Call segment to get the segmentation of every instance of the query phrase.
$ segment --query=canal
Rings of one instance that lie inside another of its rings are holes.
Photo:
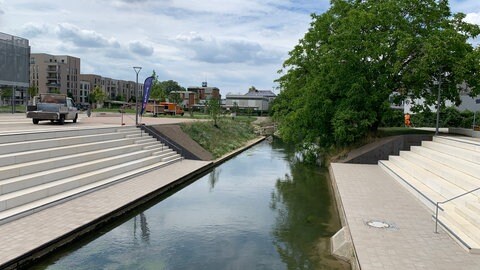
[[[163,195],[147,205],[133,211],[38,262],[33,269],[349,269],[348,265],[329,255],[329,239],[340,227],[326,170],[305,164],[298,160],[292,148],[275,139],[272,143],[262,142],[217,167],[196,181]]]

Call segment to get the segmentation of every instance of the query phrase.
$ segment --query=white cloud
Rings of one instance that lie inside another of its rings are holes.
[[[56,27],[56,32],[59,38],[71,42],[75,45],[79,47],[91,48],[108,47],[118,48],[120,45],[116,39],[112,38],[107,38],[100,34],[92,30],[87,30],[81,29],[74,25],[67,23],[61,23]]]
[[[480,12],[476,13],[468,13],[466,14],[466,18],[464,20],[469,23],[480,25]]]
[[[129,48],[132,52],[141,56],[150,56],[153,54],[154,50],[155,49],[151,46],[140,41],[131,41],[129,44]]]
[[[42,34],[44,34],[48,32],[48,26],[44,24],[38,24],[31,22],[30,22],[23,25],[20,31],[21,31],[21,35],[27,38],[34,38]]]
[[[258,65],[262,65],[266,63],[277,62],[281,59],[281,53],[274,51],[268,51],[262,47],[260,43],[239,39],[224,39],[220,40],[213,37],[203,37],[196,32],[192,32],[187,35],[183,34],[177,36],[177,44],[193,52],[192,56],[194,60],[215,64],[216,63],[248,63]]]

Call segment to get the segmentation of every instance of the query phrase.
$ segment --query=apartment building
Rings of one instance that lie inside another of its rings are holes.
[[[92,89],[89,81],[80,80],[79,99],[75,101],[83,104],[84,103],[89,103],[89,94],[90,94]]]
[[[27,98],[27,89],[29,86],[29,68],[30,50],[29,41],[26,39],[3,33],[0,32],[0,91],[10,90],[13,89],[15,94],[15,104],[23,104]],[[0,99],[0,103],[5,102],[12,105],[11,98],[7,99]]]
[[[89,82],[92,90],[98,87],[106,94],[108,100],[116,100],[120,98],[124,101],[131,101],[131,98],[135,96],[135,82],[132,81],[118,80],[94,74],[81,74],[80,77],[82,81]],[[139,83],[139,90],[144,85]]]
[[[59,93],[66,94],[71,93],[76,102],[80,97],[79,85],[80,79],[80,59],[76,57],[65,55],[53,55],[42,53],[32,53],[30,59],[30,85],[37,87],[39,93]]]

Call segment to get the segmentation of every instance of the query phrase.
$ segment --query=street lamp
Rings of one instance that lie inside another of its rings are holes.
[[[438,80],[438,86],[437,103],[436,121],[436,127],[435,136],[438,136],[439,131],[439,127],[440,111],[441,93],[441,75],[439,75]]]
[[[139,94],[138,85],[138,75],[142,67],[133,67],[136,73],[136,83],[135,88],[136,106],[136,116],[135,121],[137,127],[138,125],[138,99],[139,101],[138,92]]]

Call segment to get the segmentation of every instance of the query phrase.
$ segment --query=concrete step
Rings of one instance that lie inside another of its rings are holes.
[[[134,139],[123,138],[113,140],[96,142],[58,147],[54,148],[43,149],[0,155],[0,166],[6,166],[20,163],[24,163],[47,158],[51,158],[56,157],[78,153],[92,151],[102,148],[117,147],[134,143]]]
[[[474,202],[470,202],[470,201],[465,203],[466,208],[470,209],[470,210],[475,212],[478,215],[480,215],[480,202],[478,201]]]
[[[182,157],[178,154],[174,154],[176,155],[172,155],[167,157],[162,158],[163,163],[164,162],[175,161],[180,161],[184,158]]]
[[[103,187],[114,184],[120,181],[126,180],[130,178],[160,167],[166,166],[177,161],[171,161],[169,162],[155,162],[150,165],[141,164],[143,166],[136,169],[129,168],[131,169],[126,172],[117,174],[111,177],[100,180],[84,185],[59,193],[33,201],[8,209],[4,211],[0,211],[0,224],[2,224],[40,210],[60,202],[74,198]],[[154,159],[158,159],[158,157],[150,157]],[[119,165],[121,168],[123,165]]]
[[[152,153],[156,150],[138,150],[134,152],[130,152],[116,156],[99,159],[72,165],[60,167],[53,169],[7,179],[0,182],[0,186],[1,194],[6,194],[43,184],[70,177],[70,176],[92,172],[120,164],[147,157],[152,156]]]
[[[431,149],[457,158],[462,159],[466,161],[472,162],[476,164],[480,164],[480,152],[472,151],[474,150],[469,150],[455,146],[450,145],[433,141],[423,141],[422,143],[422,147],[430,148]]]
[[[433,211],[435,211],[436,202],[441,201],[448,200],[446,198],[430,188],[420,181],[406,172],[391,161],[389,160],[381,160],[378,165],[383,169],[409,191],[417,198],[427,207]]]
[[[0,180],[26,175],[66,166],[87,162],[92,160],[116,156],[141,149],[152,143],[146,143],[144,144],[140,143],[138,144],[129,144],[116,147],[112,147],[67,155],[50,158],[46,158],[38,160],[0,167]],[[98,144],[97,146],[101,147],[105,146],[105,144]],[[2,193],[0,187],[0,195]],[[0,185],[1,187],[1,180]]]
[[[445,211],[439,213],[439,225],[443,226],[445,229],[459,245],[463,247],[468,251],[473,254],[480,254],[480,243],[479,239],[480,231],[474,227],[466,220],[462,217],[457,214],[451,207],[445,207]]]
[[[443,197],[450,198],[456,196],[465,192],[465,190],[459,187],[452,184],[448,181],[440,176],[430,172],[426,170],[412,162],[400,156],[390,156],[389,161],[396,165],[404,171],[408,173],[411,176],[406,180],[410,181],[413,177],[419,182],[428,187],[432,190],[436,192]]]
[[[170,149],[167,147],[163,144],[157,141],[153,141],[155,142],[151,142],[143,144],[143,149],[159,149],[157,150]]]
[[[451,156],[447,153],[443,153],[429,148],[416,146],[412,146],[411,149],[412,152],[416,153],[446,166],[462,172],[476,178],[480,179],[480,172],[478,164],[459,158]]]
[[[480,244],[480,215],[476,212],[471,210],[465,205],[461,206],[463,207],[456,206],[455,208],[455,212],[466,220],[471,224],[476,227],[478,235],[478,240]]]
[[[415,152],[411,151],[401,151],[400,156],[410,161],[421,168],[439,176],[460,188],[465,192],[472,190],[480,186],[480,179],[474,177],[446,165],[425,157]]]
[[[148,136],[144,136],[140,138],[135,138],[134,142],[137,144],[140,144],[152,142],[156,142],[158,141],[154,138],[150,136],[146,137]]]
[[[432,141],[437,142],[443,144],[449,145],[455,147],[464,149],[477,152],[478,153],[480,153],[480,141],[474,140],[470,138],[461,137],[445,136],[434,136]]]
[[[436,203],[448,200],[480,187],[480,142],[473,141],[466,138],[454,137],[434,137],[432,142],[426,141],[422,142],[422,146],[413,146],[410,151],[401,151],[399,156],[390,156],[388,161],[380,161],[379,165],[410,191],[435,213]],[[480,192],[473,192],[441,205],[442,210],[439,214],[439,222],[455,240],[472,253],[480,253]]]
[[[0,135],[0,143],[13,143],[18,142],[33,141],[49,139],[67,137],[72,137],[77,136],[97,134],[108,133],[114,133],[120,130],[123,132],[124,128],[114,128],[111,127],[107,128],[83,129],[66,130],[46,131],[37,131],[25,133],[15,134]],[[125,129],[125,131],[131,132],[132,130]]]
[[[124,138],[130,134],[126,133],[121,133],[113,132],[115,133],[110,133],[94,134],[78,136],[70,137],[54,138],[41,140],[10,143],[0,144],[0,155],[11,153],[15,153],[34,150],[47,149],[58,147],[65,146],[88,143],[93,142],[106,141]]]
[[[12,208],[50,196],[102,180],[114,176],[118,174],[125,173],[131,170],[138,169],[161,161],[157,156],[149,156],[148,157],[138,158],[132,161],[124,162],[99,169],[72,176],[59,179],[55,181],[49,181],[49,182],[2,195],[0,197],[0,211],[3,211]]]
[[[119,132],[124,132],[139,131],[139,128],[138,128],[134,126],[125,126],[123,127],[117,128],[116,131]]]

